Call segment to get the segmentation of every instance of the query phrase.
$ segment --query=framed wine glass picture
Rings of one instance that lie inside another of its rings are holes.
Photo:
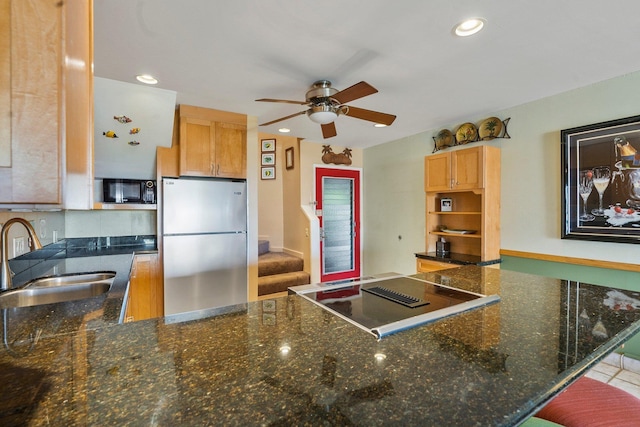
[[[640,115],[626,118],[561,130],[562,188],[562,238],[630,243],[640,243],[640,150]]]

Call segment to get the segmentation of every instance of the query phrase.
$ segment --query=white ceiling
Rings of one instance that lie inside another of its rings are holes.
[[[301,105],[254,102],[259,98],[278,98],[304,101],[305,93],[314,80],[329,79],[338,90],[364,80],[380,92],[348,103],[354,106],[398,115],[392,127],[377,129],[369,122],[341,115],[336,121],[338,136],[323,141],[320,127],[303,115],[258,130],[274,134],[282,125],[291,129],[291,135],[334,145],[365,148],[428,130],[454,126],[513,106],[640,70],[640,1],[636,0],[454,0],[323,0],[95,0],[95,76],[133,83],[136,74],[149,73],[160,79],[157,87],[177,91],[177,102],[253,115],[262,123],[303,110]],[[486,28],[476,36],[463,39],[452,35],[453,26],[465,18],[476,16],[487,19]]]

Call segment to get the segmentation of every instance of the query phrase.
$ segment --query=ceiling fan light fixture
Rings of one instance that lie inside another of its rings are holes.
[[[378,128],[382,128],[388,126],[385,124],[380,123],[376,123],[375,122],[374,127]]]
[[[465,37],[473,35],[477,33],[482,30],[486,22],[486,20],[482,18],[471,18],[463,21],[457,24],[454,28],[454,34],[461,37]]]
[[[289,133],[290,131],[290,129],[288,128],[282,127],[284,128],[280,128],[277,130],[281,133]]]
[[[322,104],[320,105],[315,105],[310,108],[307,113],[310,119],[314,122],[322,125],[327,124],[334,122],[338,115],[336,106],[330,105],[326,105]]]

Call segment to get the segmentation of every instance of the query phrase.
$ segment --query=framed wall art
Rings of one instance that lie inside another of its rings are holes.
[[[264,166],[270,166],[275,165],[275,153],[262,153],[261,158],[261,165]]]
[[[261,140],[261,151],[264,152],[275,152],[276,150],[276,140],[274,139],[265,139]]]
[[[261,170],[261,179],[266,180],[275,179],[275,167],[262,167]]]
[[[290,170],[294,168],[294,147],[290,147],[285,150],[285,165],[287,170]]]
[[[640,243],[640,152],[640,115],[626,118],[561,130],[562,192],[562,238],[631,243]]]

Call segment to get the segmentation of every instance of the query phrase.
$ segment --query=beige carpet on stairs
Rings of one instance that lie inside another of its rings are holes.
[[[309,274],[303,271],[304,262],[301,258],[282,252],[269,252],[259,255],[258,264],[258,296],[287,291],[288,287],[301,285],[310,283],[310,278]]]

